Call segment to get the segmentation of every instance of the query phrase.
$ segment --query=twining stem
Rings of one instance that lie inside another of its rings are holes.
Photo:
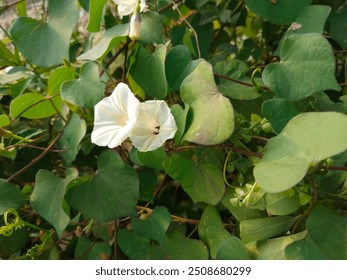
[[[253,87],[255,86],[251,83],[249,83],[237,80],[227,76],[214,72],[214,76],[224,79],[240,84],[248,87]],[[266,86],[260,86],[259,88],[263,90],[269,90],[270,88]]]
[[[48,154],[52,149],[56,143],[60,138],[63,134],[63,131],[59,131],[56,136],[50,144],[40,155],[35,158],[29,163],[21,169],[8,178],[7,177],[7,181],[12,181],[17,177],[29,169],[33,166]]]
[[[228,181],[226,177],[226,171],[229,159],[233,151],[234,150],[230,150],[227,155],[227,157],[224,163],[223,170],[223,175],[224,183],[228,186],[233,188],[233,187]]]
[[[307,217],[308,217],[316,205],[318,201],[318,196],[316,184],[312,176],[313,175],[308,175],[307,177],[309,181],[311,187],[312,193],[312,201],[309,207],[305,210],[303,214],[298,217],[293,226],[291,232],[293,234],[297,231],[298,227],[303,220]]]

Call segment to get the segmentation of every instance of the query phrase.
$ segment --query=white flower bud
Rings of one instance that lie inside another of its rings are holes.
[[[139,39],[140,35],[141,27],[141,18],[140,13],[136,12],[132,15],[131,19],[130,24],[129,38],[134,41]]]

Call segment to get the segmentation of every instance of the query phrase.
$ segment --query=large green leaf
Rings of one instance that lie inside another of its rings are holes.
[[[158,242],[158,243],[163,244],[165,240],[165,234],[170,224],[171,219],[170,212],[165,207],[159,206],[154,208],[152,213],[146,213],[141,216],[137,218],[132,219],[132,227],[135,233],[140,236],[145,237]]]
[[[300,202],[299,194],[296,190],[292,189],[291,189],[284,192],[274,194],[270,193],[266,193],[264,196],[265,200],[267,213],[270,215],[288,215],[298,210],[301,205]]]
[[[265,69],[263,73],[263,79],[266,84],[273,89],[276,94],[281,98],[292,100],[297,100],[305,98],[318,92],[330,89],[333,90],[341,90],[337,82],[335,76],[335,58],[331,46],[325,38],[319,34],[309,33],[311,34],[302,34],[287,36],[283,42],[280,53],[281,61],[276,63],[269,64]]]
[[[69,122],[65,128],[62,136],[59,140],[57,146],[61,149],[65,151],[60,154],[64,161],[66,166],[70,166],[75,159],[79,151],[80,147],[80,143],[85,135],[87,129],[85,121],[76,114],[72,114],[72,116]]]
[[[69,48],[70,38],[77,22],[78,16],[77,2],[74,0],[48,0],[48,18],[47,22],[40,21],[27,17],[20,17],[15,20],[10,29],[10,34],[15,44],[29,62],[33,64],[45,67],[50,67],[58,64],[62,64],[64,60],[69,60]]]
[[[5,212],[11,208],[15,209],[19,208],[24,204],[25,200],[25,199],[18,186],[15,185],[3,179],[0,179],[0,215],[4,214]]]
[[[171,112],[175,120],[177,126],[177,130],[174,138],[176,145],[179,146],[181,142],[183,136],[185,132],[186,127],[186,123],[189,121],[187,119],[189,111],[189,105],[186,104],[184,110],[179,104],[175,104],[170,108],[171,110]]]
[[[167,156],[163,147],[161,147],[153,151],[145,152],[141,152],[137,151],[137,154],[138,158],[142,164],[148,167],[155,169],[162,170],[164,161],[167,159]]]
[[[38,93],[30,92],[32,93],[27,93],[19,96],[12,101],[10,105],[10,110],[12,118],[24,117],[30,119],[37,119],[49,117],[60,112],[62,103],[61,97],[58,95],[53,97],[51,96],[46,96]]]
[[[41,170],[36,174],[35,187],[30,199],[30,203],[33,208],[37,213],[51,224],[53,225],[56,230],[60,238],[64,230],[70,221],[68,214],[64,211],[63,206],[63,202],[66,188],[69,183],[78,176],[78,171],[72,168],[67,170],[65,179],[58,177],[49,171],[47,170]]]
[[[99,42],[92,48],[86,52],[82,53],[81,55],[76,58],[79,60],[96,60],[103,59],[106,54],[113,48],[123,40],[128,35],[129,31],[129,25],[128,23],[126,24],[120,24],[116,25],[111,28],[106,30]]]
[[[164,162],[164,168],[170,176],[182,184],[182,186],[185,191],[191,198],[195,202],[204,202],[210,204],[217,204],[222,198],[225,190],[223,176],[221,170],[215,165],[209,162],[202,162],[194,161],[194,156],[190,158],[185,157],[183,154],[175,153]]]
[[[301,10],[310,4],[313,0],[273,0],[275,1],[267,0],[245,0],[246,5],[253,11],[260,16],[265,18],[274,23],[279,24],[286,24],[291,22],[295,20],[295,19],[301,11]]]
[[[130,69],[130,73],[132,77],[135,81],[145,92],[149,96],[153,98],[164,99],[167,94],[167,84],[165,74],[165,64],[166,48],[164,45],[158,45],[154,52],[155,53],[151,53],[141,46],[138,50],[136,56],[136,61],[132,65]]]
[[[307,234],[306,238],[295,242],[286,247],[285,254],[288,259],[313,260],[347,260],[347,237],[346,233],[347,225],[347,221],[346,217],[328,209],[322,206],[317,206],[310,215],[307,220]]]
[[[200,239],[207,245],[210,251],[210,255],[212,259],[216,259],[217,250],[226,238],[230,237],[230,233],[225,229],[219,214],[215,207],[211,206],[207,206],[204,211],[201,217],[200,222],[198,226],[198,231]]]
[[[195,69],[184,80],[181,85],[181,97],[184,103],[188,104],[190,106],[189,110],[192,115],[192,121],[185,133],[184,140],[203,145],[210,145],[222,143],[230,137],[234,129],[234,111],[230,101],[219,92],[214,80],[212,66],[207,62],[202,59]]]
[[[80,78],[76,80],[69,81],[65,81],[61,86],[61,95],[63,100],[71,107],[94,108],[94,105],[102,99],[104,95],[104,87],[99,78],[99,72],[98,65],[93,62],[88,62],[82,65],[81,70]]]
[[[240,236],[243,242],[246,243],[254,241],[264,240],[275,236],[280,235],[288,231],[295,221],[295,217],[283,216],[273,217],[261,218],[250,220],[245,220],[240,222]]]
[[[80,184],[74,186],[69,189],[66,195],[66,199],[71,206],[81,212],[88,217],[98,220],[110,220],[134,214],[139,194],[138,185],[138,176],[135,170],[124,163],[118,154],[111,150],[109,150],[102,153],[98,159],[98,169],[94,176],[89,180]]]
[[[314,166],[323,160],[343,152],[347,149],[347,116],[343,114],[335,112],[312,112],[298,115],[291,120],[278,136],[271,139],[268,143],[263,157],[256,165],[254,169],[254,175],[260,186],[268,192],[277,193],[289,189],[301,181],[310,167]]]

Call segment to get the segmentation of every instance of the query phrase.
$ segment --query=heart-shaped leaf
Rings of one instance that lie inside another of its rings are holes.
[[[304,239],[295,242],[286,247],[285,254],[288,259],[315,260],[347,260],[347,246],[346,237],[347,221],[346,217],[338,214],[320,205],[316,207],[307,219],[307,235]]]
[[[333,52],[329,43],[322,35],[311,33],[288,36],[283,42],[280,54],[281,62],[269,64],[264,70],[263,77],[265,84],[272,88],[279,97],[291,100],[297,100],[302,99],[321,91],[328,90],[341,90],[337,82],[335,76],[335,58]]]
[[[184,140],[203,145],[212,145],[222,143],[230,137],[234,129],[234,111],[230,101],[219,92],[214,80],[212,66],[207,62],[202,59],[193,72],[188,75],[183,81],[180,89],[182,100],[191,107],[189,109],[192,116],[192,121],[185,133]]]
[[[149,96],[153,98],[164,99],[167,94],[167,84],[165,74],[165,65],[166,47],[163,45],[159,45],[153,53],[148,52],[145,48],[141,47],[137,50],[136,60],[130,69],[130,73],[132,77],[135,81],[145,92]],[[143,71],[145,67],[146,71]]]
[[[45,170],[41,170],[37,173],[36,178],[36,182],[35,187],[30,199],[30,202],[34,210],[42,217],[54,226],[60,238],[62,233],[70,221],[69,217],[62,207],[66,188],[70,181],[71,181],[77,177],[78,173],[77,169],[68,169],[66,172],[66,178],[64,179],[58,177],[49,171]]]
[[[15,20],[10,29],[10,34],[15,44],[25,57],[29,61],[33,64],[45,67],[50,67],[58,64],[62,64],[64,60],[69,60],[69,48],[70,38],[77,22],[78,16],[77,2],[74,0],[48,0],[48,18],[47,22],[40,21],[27,17],[20,17]]]
[[[268,192],[275,193],[287,190],[294,186],[302,180],[310,166],[314,166],[323,160],[343,152],[347,149],[347,116],[343,114],[335,112],[311,112],[298,115],[291,120],[278,136],[271,139],[268,143],[263,157],[254,168],[254,175],[260,186]]]
[[[25,198],[21,192],[18,186],[15,185],[3,179],[0,179],[0,215],[4,214],[5,212],[11,208],[16,209],[20,207],[24,204],[25,200]]]
[[[204,202],[210,204],[217,204],[222,198],[225,190],[223,176],[221,170],[215,165],[209,162],[194,162],[194,156],[191,158],[185,157],[184,154],[176,153],[164,162],[164,167],[170,176],[182,184],[182,187],[195,202]],[[185,171],[189,170],[189,172]]]
[[[134,214],[139,194],[139,183],[138,176],[135,170],[124,163],[118,154],[113,151],[109,150],[102,153],[98,160],[98,169],[94,176],[89,180],[78,185],[71,187],[66,194],[66,198],[69,204],[74,208],[80,211],[88,217],[98,220],[110,220],[125,216],[129,216]]]
[[[170,212],[164,207],[159,206],[159,207],[154,208],[151,214],[148,213],[138,218],[132,219],[132,226],[134,231],[137,235],[151,239],[163,244],[165,240],[165,234],[170,224],[171,219]]]
[[[68,81],[64,82],[61,86],[61,95],[63,100],[71,107],[77,107],[88,108],[93,109],[94,105],[102,99],[104,95],[104,87],[99,78],[99,72],[98,65],[93,62],[88,62],[82,65],[81,70],[80,78],[76,80]]]

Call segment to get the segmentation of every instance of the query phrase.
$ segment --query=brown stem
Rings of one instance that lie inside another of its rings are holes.
[[[63,134],[63,131],[59,131],[56,136],[47,148],[38,156],[29,163],[24,167],[15,173],[6,180],[9,181],[9,182],[15,179],[15,178],[23,173],[29,169],[33,166],[49,153],[52,149],[53,147]]]
[[[218,73],[214,72],[214,76],[224,79],[240,84],[246,86],[250,87],[254,87],[254,85],[250,83],[240,81],[229,77]],[[259,87],[263,90],[268,90],[271,88],[264,86]]]
[[[307,176],[307,177],[311,186],[312,194],[312,201],[310,205],[304,212],[302,215],[300,215],[293,225],[291,233],[293,234],[297,231],[298,227],[303,220],[307,217],[308,217],[316,205],[318,201],[318,196],[316,184],[312,176],[310,175]]]

